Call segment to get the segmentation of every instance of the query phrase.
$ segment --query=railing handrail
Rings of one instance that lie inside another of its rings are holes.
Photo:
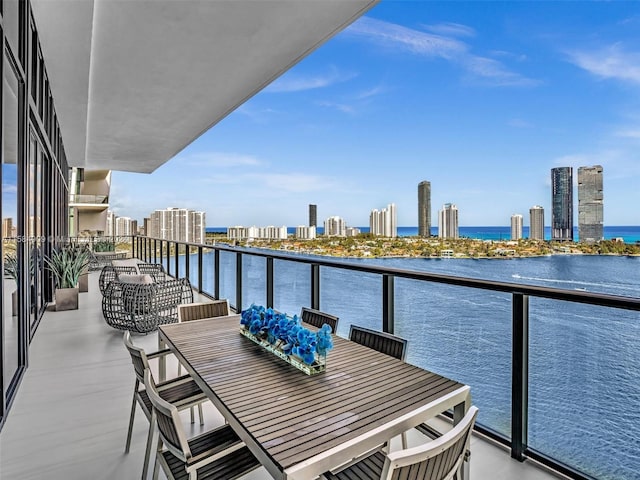
[[[204,244],[170,240],[146,236],[142,238],[193,247],[199,247],[235,253],[241,253],[259,257],[290,261],[306,264],[337,268],[380,275],[392,275],[398,278],[403,278],[507,293],[525,295],[549,299],[640,311],[640,298],[598,293],[539,286],[509,282],[503,282],[433,273],[374,265],[367,265],[346,261],[340,261],[321,258],[317,258],[309,254],[282,253],[271,250],[262,251],[257,249],[236,246]]]

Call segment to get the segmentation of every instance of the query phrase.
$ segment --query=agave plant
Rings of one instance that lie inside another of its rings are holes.
[[[69,245],[53,250],[50,256],[43,258],[49,271],[53,274],[57,288],[74,288],[78,284],[79,276],[85,272],[89,262],[89,254],[85,248],[78,246]]]
[[[4,260],[4,271],[5,275],[9,275],[12,278],[17,282],[18,280],[18,267],[17,258],[15,255],[7,254]]]

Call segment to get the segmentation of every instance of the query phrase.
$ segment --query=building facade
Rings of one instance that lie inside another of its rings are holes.
[[[115,223],[115,236],[129,236],[137,234],[137,221],[134,220],[128,217],[117,217]]]
[[[375,209],[370,212],[370,217],[369,221],[370,229],[370,233],[375,236],[381,236],[389,238],[393,238],[397,237],[397,213],[395,204],[389,204],[386,208],[379,210]]]
[[[439,211],[438,236],[440,238],[459,238],[458,210],[455,204],[448,203],[443,205],[443,209]]]
[[[296,229],[295,238],[307,240],[311,239],[315,239],[317,234],[315,226],[297,226]]]
[[[603,224],[603,167],[599,165],[594,166],[578,168],[578,233],[579,241],[592,243],[604,239]]]
[[[254,226],[249,227],[239,226],[227,227],[227,238],[234,240],[249,240],[258,239],[279,240],[283,240],[288,238],[287,230],[286,226],[277,227],[273,226],[260,227]]]
[[[429,181],[421,181],[418,186],[418,235],[422,237],[429,237],[431,234],[431,186]]]
[[[573,241],[573,167],[559,167],[551,169],[552,208],[551,231],[551,240],[556,241]]]
[[[146,234],[152,237],[185,242],[204,243],[206,226],[206,216],[205,212],[199,212],[191,210],[171,207],[163,210],[157,210],[151,213],[149,220],[149,226],[150,234]]]
[[[308,225],[311,227],[317,227],[317,205],[313,204],[309,204],[309,220]]]
[[[520,214],[513,214],[511,217],[511,240],[517,240],[522,239],[523,235],[523,216]]]
[[[344,219],[338,216],[333,216],[328,218],[324,222],[324,235],[328,237],[334,236],[338,236],[342,237],[346,236],[346,225]]]
[[[530,221],[529,238],[537,240],[544,240],[544,210],[542,206],[537,205],[530,208],[529,212],[530,216]]]

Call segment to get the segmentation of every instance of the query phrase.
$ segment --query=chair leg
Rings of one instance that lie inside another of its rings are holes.
[[[404,432],[401,434],[402,444],[402,449],[405,450],[407,449],[407,436],[406,432]]]
[[[200,425],[202,426],[204,425],[203,412],[202,403],[199,403],[198,405],[198,409],[200,421]]]
[[[194,424],[195,420],[194,415],[194,406],[190,407],[190,420],[191,424]]]
[[[158,471],[159,461],[156,457],[153,473],[153,480],[158,480]]]
[[[136,401],[136,395],[138,388],[138,380],[136,380],[134,388],[132,404],[130,416],[130,420],[128,430],[127,438],[126,442],[125,453],[129,453],[132,434],[133,425],[135,417]]]
[[[155,411],[154,411],[151,418],[145,451],[145,455],[143,468],[142,475],[142,480],[147,480],[149,462],[153,441],[155,422],[156,422]]]
[[[178,360],[178,368],[177,375],[180,376],[181,376],[181,364]]]

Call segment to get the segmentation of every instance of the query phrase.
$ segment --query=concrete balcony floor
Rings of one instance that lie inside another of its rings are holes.
[[[72,480],[89,478],[93,480],[136,479],[141,476],[148,423],[141,411],[137,410],[130,454],[125,454],[124,449],[132,397],[134,377],[130,358],[122,343],[122,332],[112,329],[103,320],[97,274],[91,274],[89,292],[80,294],[80,310],[67,312],[46,312],[29,350],[29,366],[0,436],[0,478],[25,480],[56,479]],[[557,477],[530,462],[520,463],[510,458],[508,452],[474,435],[471,448],[471,479],[504,480],[517,478],[521,480],[543,480]],[[210,403],[204,405],[205,427],[189,424],[188,411],[182,414],[187,434],[195,434],[223,423],[223,419]],[[135,343],[150,351],[158,349],[156,333],[134,336]],[[254,480],[271,478],[264,468],[260,468],[245,478]],[[177,370],[175,359],[169,366],[169,375]]]

